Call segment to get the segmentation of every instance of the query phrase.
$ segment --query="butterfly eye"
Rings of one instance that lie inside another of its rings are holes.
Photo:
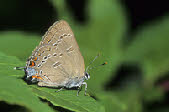
[[[86,72],[85,71],[85,76],[86,80],[90,79],[90,74]]]

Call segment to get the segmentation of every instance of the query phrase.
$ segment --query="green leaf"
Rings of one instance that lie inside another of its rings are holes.
[[[98,94],[97,94],[99,98],[104,105],[106,109],[106,112],[113,112],[111,111],[118,112],[126,112],[127,110],[127,105],[122,101],[120,101],[122,100],[117,97],[119,96],[117,96],[112,92],[103,92]]]
[[[8,55],[12,56],[16,56],[22,60],[24,60],[25,61],[31,53],[33,49],[37,46],[41,39],[40,37],[39,39],[40,36],[33,34],[26,33],[22,32],[16,32],[9,31],[5,32],[1,32],[0,35],[1,39],[0,44],[0,51],[3,52]]]
[[[16,66],[20,65],[21,63],[16,57],[8,56],[0,52],[0,92],[0,99],[1,101],[5,101],[10,104],[16,104],[22,106],[23,106],[29,110],[33,111],[34,112],[53,112],[53,110],[47,105],[41,102],[38,97],[35,96],[32,92],[28,85],[24,82],[22,78],[24,74],[23,71],[17,71],[13,69]]]
[[[169,43],[169,20],[167,16],[160,21],[151,22],[155,24],[143,27],[145,29],[140,30],[135,37],[135,39],[133,43],[126,49],[126,54],[125,56],[127,61],[134,61],[139,62],[142,66],[143,71],[144,75],[144,79],[145,87],[152,87],[155,81],[160,77],[164,76],[167,71],[168,73],[169,67],[169,51],[168,53]]]
[[[57,89],[54,89],[42,87],[32,86],[33,88],[33,93],[34,91],[37,95],[38,96],[49,101],[55,106],[60,106],[64,108],[68,109],[72,111],[81,112],[103,112],[105,111],[103,106],[98,102],[91,97],[90,96],[86,96],[84,95],[84,91],[81,91],[79,96],[77,96],[77,90],[63,90],[59,92],[56,93]]]
[[[6,55],[0,52],[0,73],[3,73],[1,74],[5,73],[6,75],[17,76],[17,77],[24,76],[18,73],[22,73],[19,71],[14,70],[14,67],[19,66],[23,66],[23,63],[20,62],[19,59],[18,59],[15,57],[10,56],[6,56]],[[12,73],[17,73],[15,74],[14,74]],[[15,75],[17,74],[18,74],[19,75]]]
[[[106,109],[106,112],[113,112],[111,111],[120,112],[142,112],[142,105],[140,101],[141,99],[140,91],[139,89],[135,89],[134,88],[130,89],[122,90],[118,91],[104,92],[104,91],[97,94],[99,98],[104,105]]]

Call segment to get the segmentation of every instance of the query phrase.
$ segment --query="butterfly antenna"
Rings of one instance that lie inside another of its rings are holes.
[[[88,70],[94,69],[100,66],[104,66],[104,65],[108,64],[108,62],[104,62],[104,63],[99,65],[88,68]]]
[[[100,52],[89,64],[86,69],[86,73],[91,65],[92,63],[93,65],[93,62],[100,56]]]

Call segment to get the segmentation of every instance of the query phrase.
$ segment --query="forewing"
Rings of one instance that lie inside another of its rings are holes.
[[[68,24],[64,21],[63,20],[58,22],[57,22],[52,26],[49,29],[44,36],[38,47],[32,52],[33,57],[37,57],[38,59],[36,62],[36,66],[33,67],[39,72],[41,76],[44,76],[44,81],[48,83],[53,84],[56,86],[64,86],[69,80],[77,77],[80,78],[84,76],[84,60],[80,52],[79,47],[76,41],[73,33],[71,29]]]

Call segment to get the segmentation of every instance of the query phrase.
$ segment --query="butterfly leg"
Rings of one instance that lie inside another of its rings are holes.
[[[81,86],[78,87],[77,95],[78,97],[81,90]]]
[[[82,85],[85,85],[85,95],[86,97],[87,87],[87,83],[85,82],[83,82]]]
[[[59,91],[63,90],[64,87],[63,87],[58,90],[54,92],[61,92]]]
[[[87,83],[85,82],[83,82],[82,85],[85,85],[85,95],[86,97],[87,87]],[[81,92],[81,87],[80,85],[78,89],[77,95],[78,97],[80,90]]]

